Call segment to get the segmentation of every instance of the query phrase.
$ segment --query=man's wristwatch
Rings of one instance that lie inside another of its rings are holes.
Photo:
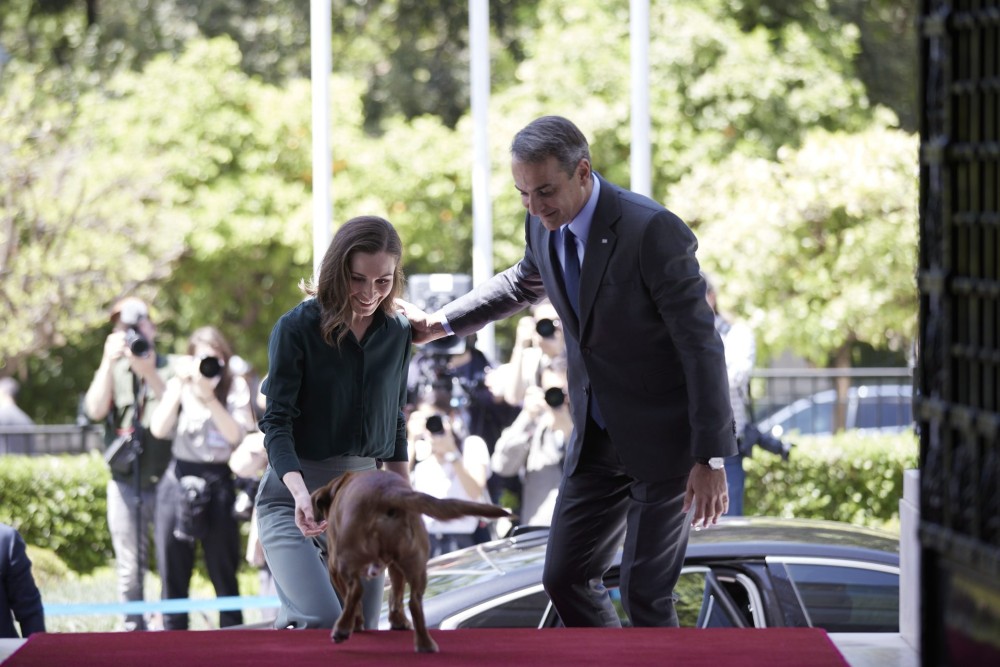
[[[714,457],[708,458],[699,457],[695,460],[699,464],[708,466],[711,470],[721,470],[724,466],[724,459],[721,457]]]

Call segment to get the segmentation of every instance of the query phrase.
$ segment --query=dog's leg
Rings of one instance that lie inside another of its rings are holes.
[[[407,568],[410,590],[409,608],[413,623],[415,638],[415,651],[431,653],[440,651],[438,646],[427,630],[422,604],[422,600],[427,581],[426,568],[425,563],[417,563]]]
[[[343,602],[343,610],[335,625],[331,634],[332,640],[336,643],[340,643],[349,639],[361,613],[362,584],[359,577],[353,577],[347,587],[347,594]]]
[[[412,627],[403,609],[403,599],[406,583],[403,573],[395,563],[391,563],[388,568],[391,585],[391,591],[389,603],[389,612],[388,617],[390,624],[391,630],[410,630]]]

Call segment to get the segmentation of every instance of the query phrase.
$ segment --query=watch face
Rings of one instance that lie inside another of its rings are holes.
[[[711,469],[716,470],[722,469],[724,466],[724,459],[720,457],[714,457],[709,459],[708,464]]]

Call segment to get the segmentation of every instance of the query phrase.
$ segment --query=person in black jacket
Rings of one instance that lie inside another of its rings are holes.
[[[0,638],[11,638],[26,637],[37,632],[45,632],[45,621],[41,595],[34,580],[31,562],[26,553],[26,544],[16,528],[0,522]],[[20,636],[15,625],[15,619],[20,628]]]
[[[618,627],[622,624],[601,579],[623,543],[620,589],[623,608],[634,626],[677,626],[672,590],[679,578],[690,528],[708,528],[726,512],[728,499],[724,459],[737,453],[723,344],[716,330],[696,255],[697,241],[689,227],[661,204],[608,182],[593,170],[588,142],[582,132],[568,119],[548,115],[532,122],[516,135],[511,146],[511,171],[524,208],[525,251],[520,261],[430,315],[403,301],[398,302],[412,323],[414,342],[425,343],[447,335],[465,336],[548,297],[558,315],[567,343],[569,393],[575,433],[566,448],[564,472],[550,530],[543,579],[544,587],[566,627]]]

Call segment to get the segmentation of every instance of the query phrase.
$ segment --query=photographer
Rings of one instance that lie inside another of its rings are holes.
[[[743,460],[750,450],[744,447],[745,431],[748,421],[748,401],[750,376],[755,363],[756,347],[753,331],[743,322],[731,322],[720,313],[717,301],[717,293],[713,282],[703,274],[707,285],[706,298],[715,315],[715,327],[723,341],[729,384],[730,400],[733,412],[739,452],[735,456],[726,458],[725,467],[728,486],[729,504],[728,515],[733,516],[743,515],[745,479]]]
[[[520,506],[516,511],[524,524],[534,526],[550,526],[562,473],[563,460],[573,427],[568,401],[565,369],[550,369],[542,371],[541,386],[531,386],[526,389],[522,411],[512,424],[500,435],[491,459],[491,468],[496,475],[520,476],[522,483],[522,498]]]
[[[543,370],[554,365],[565,368],[566,362],[566,346],[562,327],[555,310],[549,301],[545,300],[531,308],[531,315],[522,317],[518,322],[515,337],[515,341],[504,377],[506,381],[500,389],[505,403],[516,406],[522,406],[527,388],[540,386],[540,377]]]
[[[450,498],[482,502],[489,502],[484,497],[489,471],[489,453],[483,438],[472,435],[464,437],[455,431],[461,427],[449,414],[440,411],[430,404],[423,404],[412,413],[408,421],[408,439],[411,445],[412,483],[414,489],[439,498]],[[479,524],[479,519],[473,515],[447,521],[442,521],[423,516],[430,538],[430,558],[475,544],[474,534]]]
[[[243,377],[233,373],[229,363],[233,354],[228,342],[213,326],[196,329],[189,339],[187,354],[176,361],[176,376],[168,382],[164,396],[152,416],[151,431],[157,438],[173,437],[172,458],[158,489],[156,518],[157,552],[163,599],[187,598],[194,565],[196,540],[201,542],[209,576],[218,597],[239,596],[236,573],[240,563],[240,539],[238,522],[233,513],[235,494],[234,477],[228,463],[232,453],[253,426],[249,386]],[[188,628],[188,614],[164,614],[164,630],[183,630]],[[220,628],[242,624],[242,613],[238,610],[220,611]]]
[[[115,555],[119,594],[122,601],[143,601],[143,575],[147,567],[149,532],[153,522],[157,485],[170,458],[170,441],[153,437],[148,429],[150,418],[173,371],[168,359],[155,351],[156,328],[150,317],[147,304],[137,297],[125,297],[114,304],[110,312],[110,319],[113,329],[106,339],[100,365],[84,398],[86,416],[95,421],[105,420],[105,443],[110,451],[121,451],[120,461],[113,464],[107,491],[107,515]],[[147,627],[142,614],[128,614],[125,619],[125,630],[143,630]]]

